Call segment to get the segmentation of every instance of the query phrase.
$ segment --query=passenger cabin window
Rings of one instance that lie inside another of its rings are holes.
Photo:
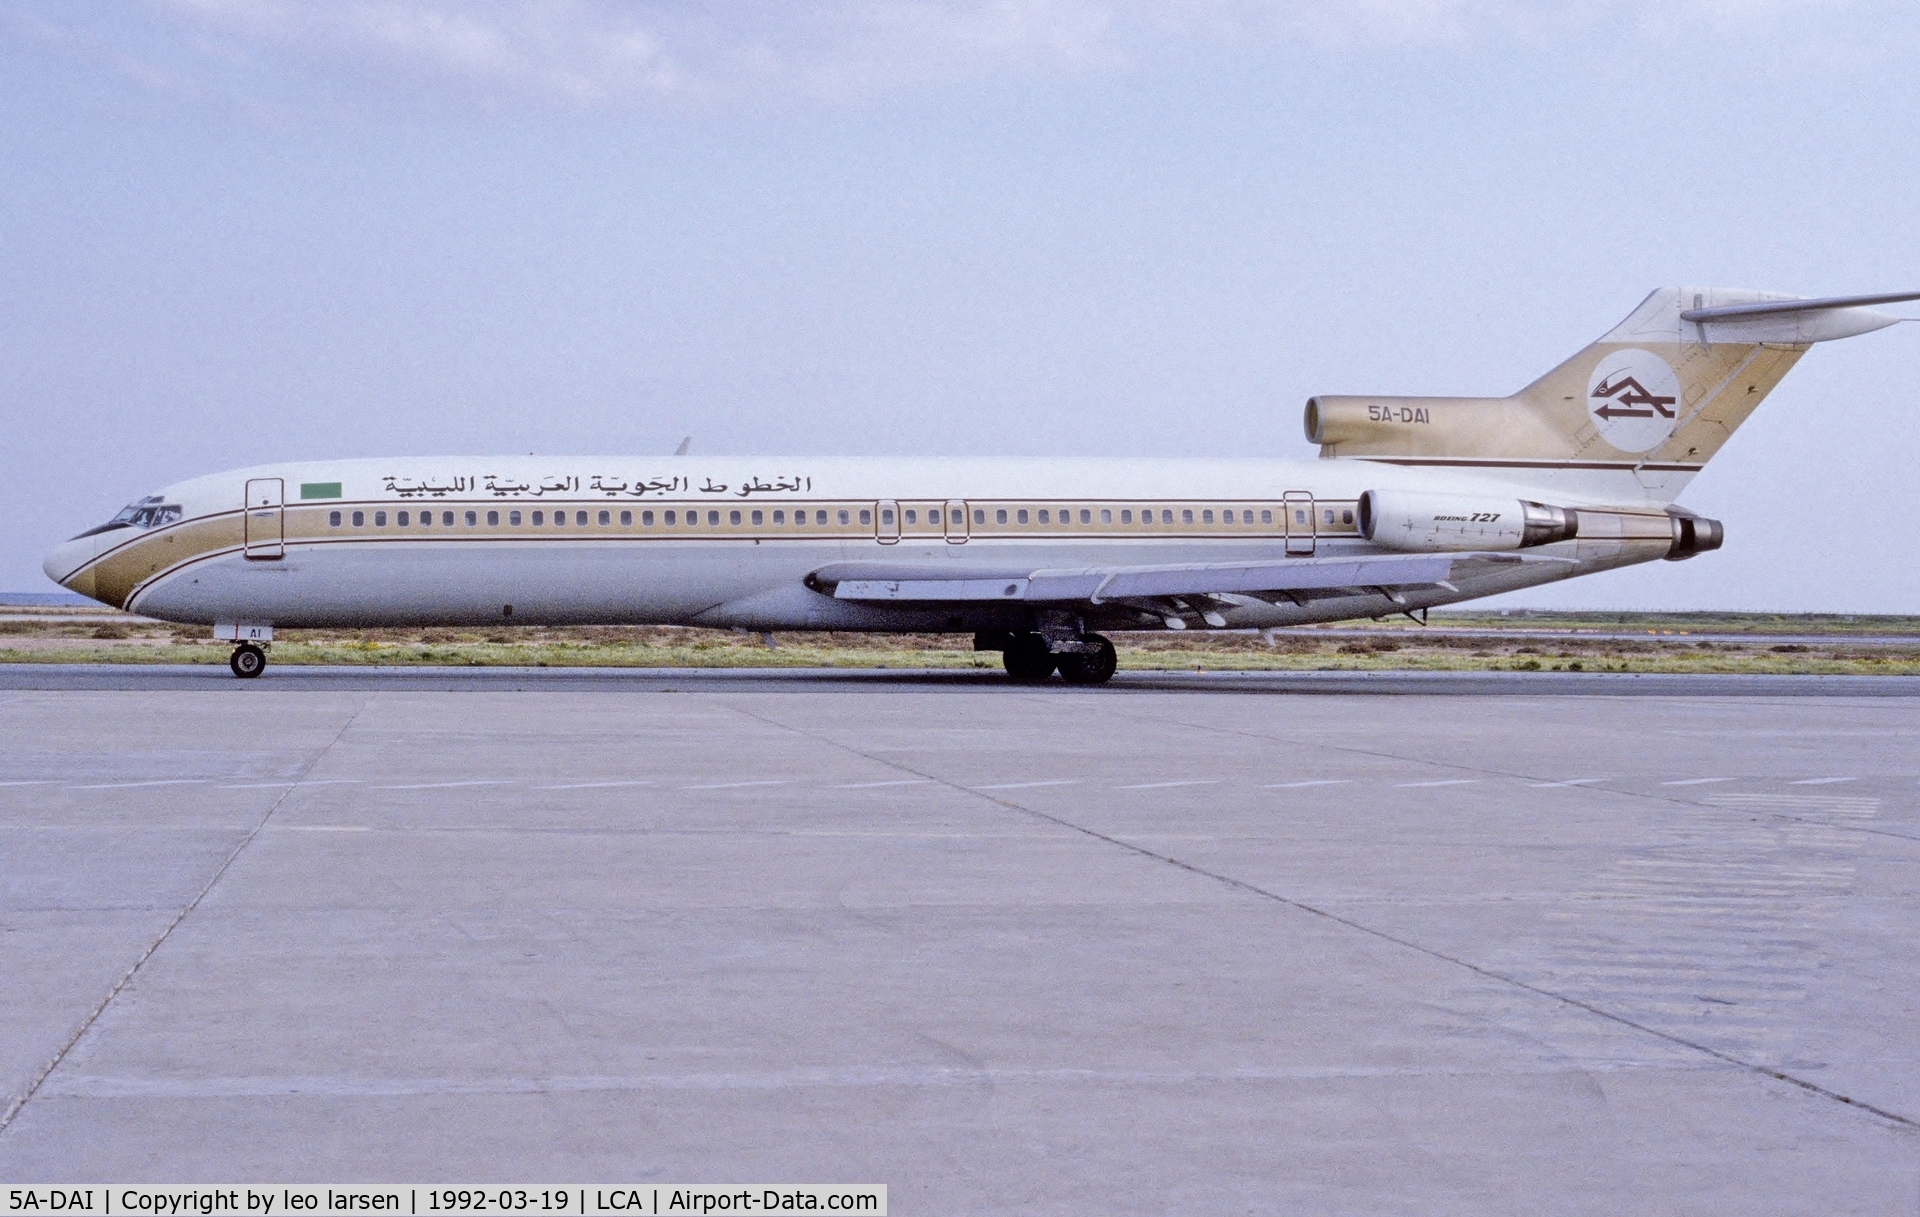
[[[555,511],[552,516],[552,523],[554,527],[563,527],[566,523],[566,513],[563,511]]]
[[[1129,509],[1122,509],[1120,515],[1122,524],[1131,524],[1133,521],[1133,512]]]
[[[601,526],[609,526],[611,523],[611,513],[606,510],[600,510],[597,514],[597,523]]]
[[[824,509],[820,509],[815,512],[815,525],[824,525],[828,523],[828,512]]]
[[[1051,523],[1050,513],[1050,509],[1039,509],[1037,513],[1037,521],[1042,525]]]
[[[622,526],[630,526],[633,521],[633,513],[629,510],[623,510],[620,514],[620,522]]]
[[[365,512],[356,510],[351,514],[351,522],[354,527],[362,527],[365,523]]]
[[[443,526],[451,527],[454,522],[454,513],[451,511],[443,511],[441,515],[441,522]]]
[[[742,516],[740,510],[730,510],[728,517],[729,524],[737,526],[742,523]]]
[[[650,527],[654,525],[655,521],[654,511],[646,510],[641,513],[641,522],[643,526]]]
[[[331,527],[339,527],[342,523],[342,514],[339,510],[329,511],[328,522]]]
[[[388,516],[386,511],[381,510],[374,513],[374,523],[376,527],[385,527],[388,522]]]
[[[1008,512],[1004,509],[996,509],[995,516],[995,523],[1003,525],[1008,523]]]
[[[1262,509],[1260,514],[1261,518],[1261,523],[1270,525],[1273,521],[1272,512],[1270,509]]]
[[[786,522],[786,512],[782,509],[775,509],[772,514],[772,522],[776,525],[784,525]]]
[[[918,523],[917,509],[908,508],[904,510],[904,524],[913,525]]]
[[[670,526],[677,523],[676,511],[668,510],[663,513],[663,523]]]
[[[477,526],[478,522],[477,512],[469,510],[464,512],[464,522],[466,526],[471,527]]]
[[[1111,509],[1102,508],[1099,513],[1101,524],[1111,524],[1113,521],[1113,514]]]
[[[487,513],[487,523],[489,527],[494,527],[499,525],[500,521],[500,513],[496,510],[489,510]]]
[[[718,526],[720,520],[720,516],[717,510],[708,511],[707,521],[710,526]]]
[[[984,509],[974,509],[973,514],[973,523],[977,525],[985,525],[985,513]]]
[[[533,526],[540,526],[544,524],[545,520],[544,513],[536,510],[531,513],[530,521]]]
[[[1079,523],[1084,524],[1090,524],[1092,521],[1090,509],[1082,508],[1079,511]]]
[[[839,524],[846,525],[850,523],[850,512],[846,509],[839,509],[837,512],[837,520]]]
[[[509,511],[508,521],[511,526],[520,526],[522,523],[522,514],[519,510]]]
[[[1182,509],[1181,514],[1181,522],[1184,524],[1192,524],[1194,521],[1194,514],[1192,509]]]
[[[1341,513],[1341,523],[1347,525],[1353,524],[1354,519],[1352,510],[1343,510]]]
[[[754,525],[758,526],[764,524],[764,513],[760,510],[755,509],[750,513],[750,522]]]
[[[588,513],[583,510],[575,512],[575,521],[576,525],[584,527],[588,522]]]
[[[405,527],[411,523],[410,513],[406,511],[399,511],[396,516],[396,523],[398,526]]]

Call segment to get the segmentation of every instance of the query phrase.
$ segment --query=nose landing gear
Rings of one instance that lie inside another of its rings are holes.
[[[258,677],[265,668],[267,661],[265,651],[259,646],[251,642],[244,642],[237,645],[230,656],[229,665],[235,677],[248,679]]]

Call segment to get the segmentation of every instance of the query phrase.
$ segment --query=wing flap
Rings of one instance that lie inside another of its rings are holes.
[[[821,591],[830,586],[836,599],[875,602],[950,602],[1019,601],[1049,603],[1100,603],[1178,596],[1304,592],[1340,588],[1370,589],[1435,585],[1447,580],[1455,560],[1468,555],[1438,554],[1286,559],[1236,563],[1208,563],[1015,571],[887,564],[837,563],[814,572],[807,582]]]

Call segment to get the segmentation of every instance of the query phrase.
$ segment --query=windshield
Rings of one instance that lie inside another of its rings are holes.
[[[113,530],[131,527],[142,529],[149,529],[172,523],[180,519],[182,515],[181,505],[163,503],[163,496],[155,495],[140,499],[127,506],[107,523],[83,532],[79,537],[91,536]]]

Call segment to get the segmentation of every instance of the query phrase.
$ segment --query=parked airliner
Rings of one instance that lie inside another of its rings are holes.
[[[1656,559],[1685,559],[1721,546],[1723,526],[1675,504],[1679,493],[1812,344],[1874,331],[1903,319],[1874,306],[1919,299],[1920,293],[1809,299],[1735,289],[1658,289],[1605,337],[1506,398],[1313,397],[1304,424],[1319,460],[1000,460],[457,456],[286,463],[192,478],[145,497],[54,550],[44,568],[62,586],[142,616],[212,626],[239,677],[259,676],[276,629],[517,624],[673,624],[778,631],[970,632],[1017,680],[1101,684],[1115,672],[1114,646],[1099,630],[1277,627],[1417,611]]]

